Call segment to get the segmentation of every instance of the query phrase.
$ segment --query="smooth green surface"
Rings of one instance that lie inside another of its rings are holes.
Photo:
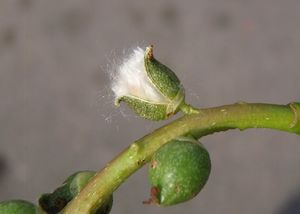
[[[77,195],[84,187],[88,182],[96,173],[97,172],[91,171],[84,171],[82,172],[76,173],[76,175],[71,181],[69,185],[69,189],[73,197]]]
[[[246,103],[242,102],[234,104],[205,109],[200,109],[198,115],[197,113],[186,115],[158,129],[133,143],[103,169],[99,171],[79,194],[79,195],[68,204],[63,213],[74,214],[78,214],[93,213],[95,209],[105,203],[105,199],[110,195],[132,174],[146,163],[159,148],[169,141],[180,136],[189,135],[193,135],[196,139],[212,133],[236,128],[242,130],[249,128],[267,128],[284,131],[300,135],[300,103],[293,103],[286,105],[278,105],[254,103]]]
[[[193,139],[189,138],[180,138],[171,141],[161,147],[152,157],[149,168],[149,175],[151,186],[157,189],[158,193],[153,200],[156,203],[163,206],[167,206],[177,204],[188,200],[196,196],[203,187],[208,179],[211,168],[211,164],[209,154],[202,144],[199,143]]]
[[[29,202],[22,200],[8,200],[10,201],[5,201],[0,203],[0,214],[36,214],[36,206],[30,202]]]

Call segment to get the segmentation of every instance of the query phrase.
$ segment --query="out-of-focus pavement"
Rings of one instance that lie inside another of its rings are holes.
[[[40,193],[51,191],[73,172],[79,170],[101,168],[132,141],[141,137],[165,123],[148,122],[135,117],[123,106],[125,116],[113,107],[107,68],[127,50],[137,45],[154,44],[156,57],[174,69],[186,87],[188,101],[197,106],[204,107],[233,103],[238,101],[278,103],[283,104],[300,99],[300,12],[300,0],[189,0],[183,1],[97,0],[0,0],[0,200],[15,198],[35,200]],[[168,208],[159,208],[143,205],[141,200],[149,198],[146,167],[133,175],[115,194],[113,214],[194,213],[225,214],[240,213],[289,214],[300,213],[300,136],[268,130],[248,130],[244,132],[232,131],[207,137],[202,140],[211,154],[213,169],[208,183],[200,194],[193,200],[184,204]]]

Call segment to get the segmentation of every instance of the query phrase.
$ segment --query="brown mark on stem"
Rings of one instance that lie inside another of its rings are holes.
[[[138,160],[137,163],[139,165],[143,165],[144,164],[146,160],[144,159],[140,160]]]

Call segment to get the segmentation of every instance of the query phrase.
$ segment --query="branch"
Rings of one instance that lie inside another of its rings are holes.
[[[79,214],[92,213],[105,202],[110,195],[132,174],[150,160],[151,156],[163,145],[169,141],[177,137],[187,135],[192,135],[197,138],[211,134],[215,132],[224,131],[237,128],[243,130],[250,128],[269,128],[294,133],[300,135],[300,103],[293,103],[286,105],[258,104],[237,103],[235,104],[222,106],[213,108],[201,109],[198,111],[192,111],[191,114],[186,115],[158,129],[133,143],[113,160],[104,168],[98,172],[88,184],[67,206],[62,212],[65,214]]]

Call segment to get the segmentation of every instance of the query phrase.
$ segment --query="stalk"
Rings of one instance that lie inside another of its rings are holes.
[[[172,122],[158,129],[138,140],[134,142],[94,176],[84,189],[70,202],[62,212],[65,214],[83,214],[94,213],[97,207],[100,207],[111,194],[132,174],[150,160],[152,155],[163,145],[169,141],[177,137],[187,135],[192,135],[198,139],[204,136],[217,132],[232,129],[240,129],[241,131],[250,128],[268,128],[292,133],[300,135],[300,103],[291,103],[287,105],[280,105],[253,103],[238,103],[234,104],[217,107],[190,111],[186,110],[186,113],[191,112]]]

